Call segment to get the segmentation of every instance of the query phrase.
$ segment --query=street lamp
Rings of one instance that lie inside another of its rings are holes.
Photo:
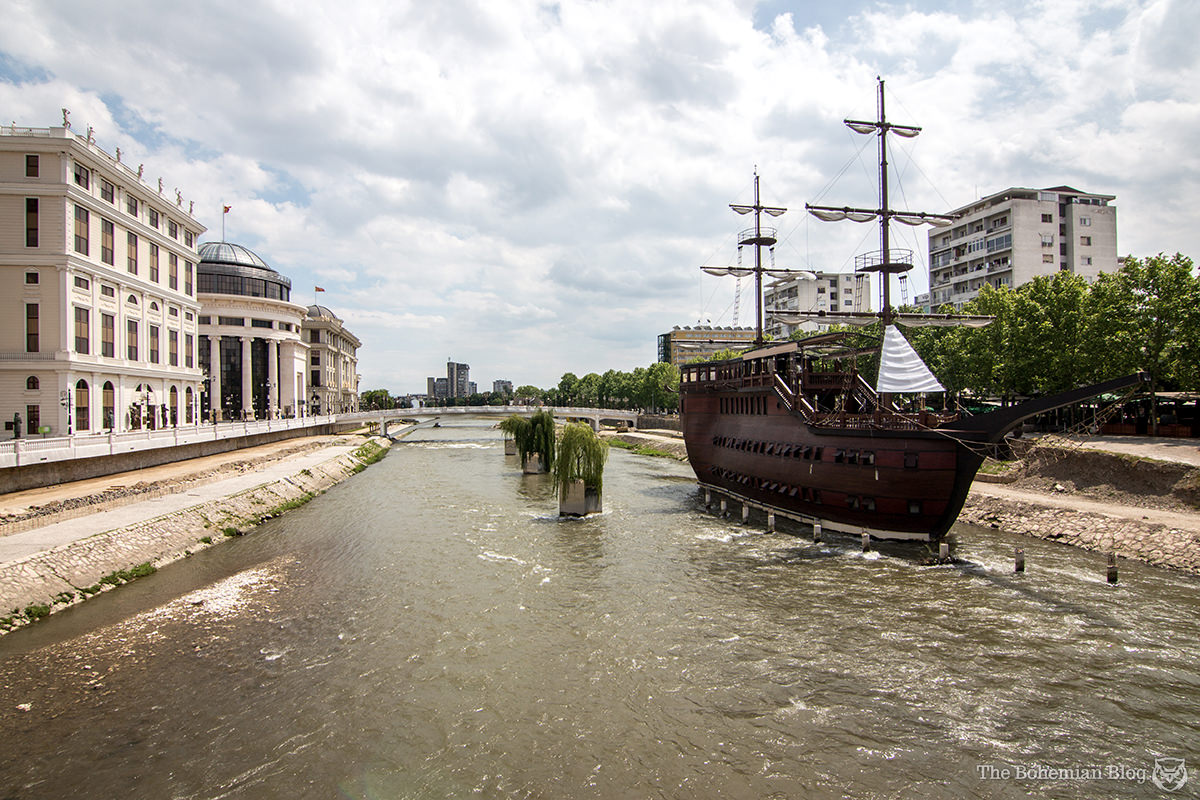
[[[318,392],[314,388],[311,400],[311,413],[314,415],[320,415],[320,397]]]
[[[72,398],[70,388],[60,392],[60,403],[66,411],[67,419],[68,436],[72,436]]]

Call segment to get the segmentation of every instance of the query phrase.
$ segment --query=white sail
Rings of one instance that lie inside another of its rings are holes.
[[[882,347],[879,372],[876,390],[880,393],[932,392],[944,391],[944,388],[934,376],[896,326],[890,325],[885,329]]]

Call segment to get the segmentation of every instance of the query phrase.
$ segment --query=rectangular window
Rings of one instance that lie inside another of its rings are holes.
[[[1054,234],[1049,234],[1044,233],[1040,235],[1042,247],[1052,247],[1054,243]]]
[[[1079,217],[1079,224],[1082,226],[1090,226],[1091,222],[1090,217],[1084,216]]]
[[[101,221],[102,232],[101,251],[101,261],[106,264],[111,265],[115,265],[115,256],[114,251],[115,227],[113,222],[102,218]]]
[[[136,234],[132,232],[127,232],[127,271],[135,276],[138,272],[138,238]]]
[[[74,277],[74,283],[75,287],[81,289],[86,290],[90,289],[90,281],[86,278],[78,275]]]
[[[102,329],[102,345],[101,356],[112,358],[115,354],[115,319],[114,315],[101,313]]]
[[[184,286],[184,293],[189,296],[193,296],[193,263],[189,261],[185,261]]]
[[[83,165],[77,162],[74,165],[74,180],[76,184],[85,189],[90,189],[90,171]]]
[[[1053,214],[1047,214],[1043,213],[1045,214],[1041,214],[1041,222],[1046,223],[1053,223],[1054,219]]]
[[[194,246],[195,241],[194,234],[189,230],[185,229],[184,236],[185,245],[190,248]]]
[[[34,353],[39,352],[39,304],[26,304],[26,352]]]
[[[179,309],[171,305],[168,309],[169,316],[178,318],[179,314]]]
[[[35,154],[27,154],[25,157],[25,177],[30,178],[38,178],[40,173],[39,155]]]
[[[74,248],[76,252],[85,255],[89,255],[89,212],[84,208],[76,205],[75,211]]]
[[[89,309],[81,307],[75,307],[74,311],[75,321],[75,351],[80,354],[88,354],[90,341],[90,314]]]
[[[226,326],[244,326],[245,324],[244,318],[239,318],[219,316],[218,319],[218,324]]]
[[[319,366],[321,362],[320,359],[320,352],[311,352],[311,364],[314,366]]]
[[[27,435],[36,435],[40,426],[40,405],[26,405]]]
[[[1088,266],[1092,265],[1093,261],[1091,256],[1081,256],[1080,261],[1081,265]]]
[[[102,284],[100,288],[101,292],[101,295],[106,297],[115,298],[115,288],[111,286],[105,285]]]
[[[271,320],[255,319],[251,319],[251,327],[262,328],[273,328],[273,324]]]
[[[169,348],[169,365],[174,366],[178,366],[179,361],[178,354],[178,331],[174,330],[169,330],[168,334]]]
[[[1090,246],[1092,243],[1092,237],[1088,236],[1080,236],[1080,246]]]
[[[159,247],[155,244],[151,243],[149,246],[149,279],[153,282],[159,282]]]
[[[137,217],[138,215],[138,200],[132,196],[127,196],[126,205],[127,213],[132,216]]]
[[[168,220],[167,224],[168,226],[168,232],[170,236],[174,239],[178,240],[178,224],[173,220]]]
[[[148,224],[157,230],[159,226],[159,215],[156,209],[150,208],[147,210],[148,218]]]
[[[137,361],[139,356],[138,337],[138,324],[137,320],[129,319],[127,323],[126,339],[127,345],[127,359],[131,361]]]
[[[39,198],[26,198],[25,203],[26,243],[26,247],[39,247]]]
[[[35,271],[25,272],[25,283],[28,285],[36,285],[40,283],[39,274]]]
[[[194,365],[194,357],[193,353],[194,347],[194,338],[192,334],[185,334],[184,340],[185,352],[185,366],[191,369]]]
[[[155,325],[148,325],[148,340],[149,362],[155,364],[159,363],[159,327]]]
[[[178,290],[178,256],[174,253],[169,253],[168,259],[169,263],[168,285],[171,290]]]
[[[1054,263],[1055,258],[1053,254],[1043,254],[1043,263]]]
[[[107,180],[102,178],[101,185],[101,197],[106,201],[110,203],[115,203],[115,188],[113,184]]]
[[[198,320],[198,324],[205,325],[211,325],[211,317],[207,315],[201,315]]]
[[[314,387],[321,387],[321,372],[318,370],[312,370],[311,377],[311,385]]]

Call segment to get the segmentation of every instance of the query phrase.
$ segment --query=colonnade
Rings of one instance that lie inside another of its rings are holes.
[[[209,388],[208,403],[210,414],[215,411],[219,420],[241,418],[248,419],[305,416],[303,368],[296,369],[298,342],[285,339],[249,336],[202,336],[207,355]],[[254,344],[257,340],[265,343],[265,392],[261,392],[264,402],[256,405],[256,386],[254,378]]]

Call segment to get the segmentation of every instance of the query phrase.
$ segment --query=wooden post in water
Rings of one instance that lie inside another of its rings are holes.
[[[726,498],[722,497],[720,501],[720,515],[723,519],[728,516],[728,504]]]
[[[1025,553],[1022,547],[1015,547],[1015,562],[1014,571],[1017,573],[1023,573],[1025,570]]]
[[[771,533],[775,532],[776,527],[775,516],[774,511],[767,511],[767,532]]]
[[[818,521],[813,521],[813,542],[818,544],[821,540],[822,524]]]
[[[870,534],[864,531],[861,536],[862,536],[862,552],[869,552],[870,548]]]
[[[949,543],[944,541],[939,544],[939,563],[945,563],[949,561]]]
[[[707,509],[711,508],[712,502],[711,493],[710,489],[706,488],[704,490],[704,498],[705,508]]]
[[[747,524],[750,510],[749,504],[743,501],[742,506],[741,520],[743,525]]]
[[[1118,571],[1117,558],[1115,552],[1110,551],[1107,556],[1107,582],[1110,584],[1116,584],[1118,581]]]

